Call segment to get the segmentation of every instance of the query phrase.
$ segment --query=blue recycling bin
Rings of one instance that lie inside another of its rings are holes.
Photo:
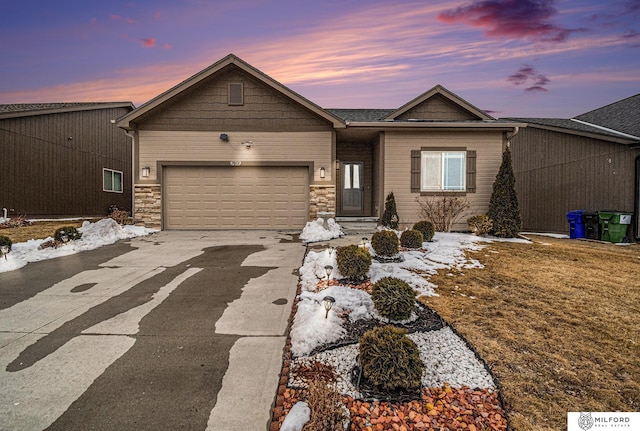
[[[569,224],[570,239],[585,238],[585,227],[582,216],[583,216],[584,210],[575,210],[567,212],[567,220]]]

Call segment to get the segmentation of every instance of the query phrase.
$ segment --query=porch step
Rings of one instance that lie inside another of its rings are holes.
[[[347,235],[370,235],[375,233],[378,223],[378,217],[336,217],[336,222],[342,227],[342,231]]]

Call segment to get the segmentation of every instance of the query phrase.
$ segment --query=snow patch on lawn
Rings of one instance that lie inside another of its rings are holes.
[[[57,248],[51,248],[39,249],[40,245],[45,242],[54,239],[50,237],[43,239],[34,239],[24,242],[13,244],[11,252],[4,259],[0,259],[0,273],[18,269],[30,263],[78,253],[82,251],[92,250],[107,245],[115,243],[119,240],[148,235],[156,230],[130,225],[121,226],[109,217],[93,223],[85,221],[78,231],[82,233],[81,239],[64,244]]]

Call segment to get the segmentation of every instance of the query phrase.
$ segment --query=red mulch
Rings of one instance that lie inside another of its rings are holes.
[[[421,399],[403,403],[357,401],[350,397],[344,397],[345,403],[351,414],[351,424],[350,431],[391,431],[454,430],[481,431],[505,431],[507,427],[505,413],[500,405],[497,392],[484,389],[475,390],[465,387],[456,389],[445,386],[441,388],[423,389]],[[279,419],[280,425],[290,408],[304,396],[300,390],[287,388],[284,394],[283,413]]]

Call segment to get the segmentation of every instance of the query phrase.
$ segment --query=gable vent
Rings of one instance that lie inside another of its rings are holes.
[[[228,105],[243,105],[243,83],[228,83]]]

